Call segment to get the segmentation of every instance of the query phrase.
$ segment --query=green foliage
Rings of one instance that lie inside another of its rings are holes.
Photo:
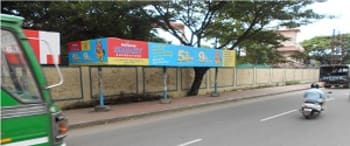
[[[142,8],[150,3],[148,2],[132,2],[110,1],[75,1],[71,2],[67,1],[53,1],[49,2],[41,1],[32,2],[26,1],[18,1],[14,2],[2,2],[1,12],[3,13],[19,15],[25,18],[24,28],[61,32],[61,46],[64,47],[67,42],[79,40],[84,40],[103,37],[117,37],[138,40],[165,42],[165,41],[157,37],[157,32],[150,33],[153,28],[151,25],[152,21],[144,14]],[[62,54],[65,54],[65,49],[62,48]]]
[[[282,57],[279,53],[276,48],[280,46],[278,39],[279,40],[284,40],[286,39],[272,31],[262,31],[257,33],[249,39],[242,42],[240,46],[246,50],[246,55],[247,56],[240,58],[240,62],[244,63],[261,64],[273,64],[277,63],[282,62],[284,61],[284,57]]]
[[[300,84],[300,81],[286,81],[286,85],[295,85]]]
[[[280,42],[284,41],[287,39],[280,35],[275,31],[271,31],[280,27],[291,28],[310,23],[313,20],[320,19],[324,16],[315,13],[309,9],[305,9],[305,6],[312,4],[315,1],[234,1],[230,2],[227,2],[221,10],[218,16],[214,22],[206,32],[209,37],[214,38],[218,38],[220,43],[219,48],[226,48],[239,50],[237,54],[239,54],[241,48],[245,48],[247,52],[247,56],[243,58],[242,62],[246,61],[252,63],[256,62],[261,63],[275,63],[281,61],[281,57],[274,49],[280,46]]]
[[[305,9],[306,6],[315,2],[313,1],[233,1],[231,2],[227,2],[221,10],[218,16],[214,22],[211,28],[207,30],[208,35],[214,37],[218,37],[221,45],[225,46],[230,45],[232,49],[238,46],[240,46],[243,41],[248,40],[254,40],[258,43],[263,42],[268,42],[272,44],[278,44],[278,40],[283,40],[283,38],[276,33],[271,33],[270,31],[266,31],[267,28],[271,28],[275,29],[279,27],[284,27],[293,28],[302,25],[310,23],[311,20],[318,19],[324,17],[315,13],[309,9]],[[216,31],[222,29],[225,31]],[[261,37],[256,37],[257,34]],[[269,36],[264,36],[266,34]],[[266,33],[262,33],[265,31]]]
[[[271,46],[266,45],[262,45],[254,43],[252,43],[246,46],[247,47],[246,52],[247,52],[245,57],[240,58],[240,62],[242,63],[261,64],[273,64],[277,62],[283,62],[284,60],[284,58],[280,55],[278,51]]]
[[[341,60],[340,64],[341,63],[350,63],[350,34],[342,34],[334,37],[332,36],[318,36],[302,42],[302,46],[306,49],[302,57],[309,60],[311,59],[319,61],[322,64],[327,64],[332,63],[330,59],[335,58],[337,58]],[[332,54],[331,51],[332,48],[342,48],[343,50],[343,54]]]
[[[180,41],[184,45],[201,47],[202,43],[202,39],[206,38],[205,34],[204,32],[213,21],[215,17],[224,4],[224,2],[196,1],[179,0],[177,1],[170,1],[154,2],[151,9],[145,9],[145,13],[149,15],[149,17],[153,18],[153,21],[156,22],[159,27],[170,33]],[[183,33],[171,25],[171,24],[175,22],[179,22],[185,26],[190,32],[189,36],[183,37]]]
[[[152,4],[153,9],[147,9],[146,12],[149,16],[159,21],[158,25],[173,35],[184,45],[201,47],[203,38],[207,40],[214,39],[218,41],[214,48],[220,49],[224,48],[233,49],[247,48],[249,54],[246,58],[247,62],[268,63],[274,63],[281,59],[274,49],[280,45],[280,42],[286,39],[273,31],[269,31],[268,27],[276,28],[282,26],[290,28],[310,23],[312,20],[321,19],[323,16],[313,12],[311,9],[306,9],[305,7],[317,1],[196,1],[178,0],[176,1],[165,1]],[[196,80],[203,75],[207,70],[195,68],[195,76],[196,76],[188,95],[197,95],[199,86],[198,83],[201,83],[201,80]],[[190,30],[190,36],[186,39],[181,36],[181,32],[173,28],[170,24],[171,21],[181,22],[186,27]]]
[[[271,63],[278,61],[280,57],[274,49],[280,45],[280,42],[286,39],[273,30],[279,27],[295,27],[309,23],[313,20],[322,18],[322,16],[315,13],[310,9],[304,8],[317,1],[312,0],[308,1],[202,1],[178,0],[174,1],[146,1],[142,2],[112,1],[76,1],[72,2],[66,1],[52,1],[46,2],[42,1],[30,2],[2,2],[1,13],[6,13],[24,16],[26,20],[25,25],[28,28],[57,31],[61,32],[62,39],[62,43],[65,44],[70,41],[87,39],[99,37],[117,37],[134,39],[139,40],[149,40],[164,41],[156,37],[156,33],[150,33],[154,25],[167,31],[179,40],[183,45],[201,47],[204,40],[217,39],[216,49],[235,49],[246,48],[249,54],[246,62]],[[195,68],[195,79],[188,95],[197,95],[203,76],[209,68]],[[185,38],[183,32],[172,25],[173,22],[181,22],[189,32]]]

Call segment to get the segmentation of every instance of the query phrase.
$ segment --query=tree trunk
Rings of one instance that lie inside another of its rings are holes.
[[[195,72],[195,76],[190,90],[188,91],[187,96],[194,96],[198,95],[198,92],[203,79],[203,77],[205,74],[209,69],[208,67],[195,67],[194,70]]]

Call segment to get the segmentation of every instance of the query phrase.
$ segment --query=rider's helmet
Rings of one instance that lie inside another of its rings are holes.
[[[320,86],[316,83],[312,83],[311,86],[311,88],[316,88],[317,90]]]

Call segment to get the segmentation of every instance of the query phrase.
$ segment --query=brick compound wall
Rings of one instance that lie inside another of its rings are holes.
[[[218,92],[230,91],[247,88],[251,88],[273,86],[280,86],[288,84],[305,83],[310,83],[318,80],[319,76],[319,70],[312,68],[301,69],[287,68],[218,68]],[[102,67],[102,76],[104,96],[108,99],[118,99],[127,97],[131,97],[135,98],[142,95],[162,95],[163,85],[163,69],[150,67]],[[51,89],[53,99],[62,107],[64,107],[79,102],[87,102],[97,100],[99,91],[98,84],[97,67],[60,67],[64,77],[64,85]],[[194,72],[192,68],[168,68],[167,72],[168,74],[168,93],[171,98],[183,97],[189,89],[194,78]],[[215,69],[210,69],[205,75],[199,91],[199,95],[209,95],[214,91]],[[57,82],[58,78],[55,68],[50,66],[44,66],[43,69],[46,75],[47,81],[51,84]]]

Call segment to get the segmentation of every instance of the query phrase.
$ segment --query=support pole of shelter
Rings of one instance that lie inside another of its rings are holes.
[[[160,102],[160,103],[164,104],[168,104],[171,103],[170,99],[168,98],[167,83],[167,77],[168,79],[167,72],[167,68],[165,67],[163,67],[163,97]]]
[[[97,112],[102,111],[109,111],[109,107],[107,106],[105,106],[104,102],[103,89],[102,74],[102,69],[99,65],[98,70],[98,78],[99,94],[99,105],[95,107],[95,111]]]
[[[211,96],[214,97],[218,97],[219,96],[218,89],[218,69],[216,66],[215,70],[215,74],[214,87],[214,91]]]

